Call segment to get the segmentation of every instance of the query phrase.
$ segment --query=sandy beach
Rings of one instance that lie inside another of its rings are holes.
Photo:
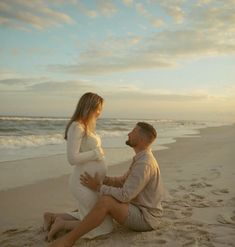
[[[168,149],[154,152],[160,167],[166,190],[165,199],[163,203],[164,213],[158,229],[150,232],[140,233],[131,231],[121,226],[116,225],[112,234],[92,240],[78,240],[75,246],[154,246],[195,246],[221,247],[230,246],[235,246],[235,188],[234,183],[235,171],[234,167],[235,159],[235,125],[230,126],[212,127],[200,130],[200,136],[178,138],[176,142],[168,145]],[[11,189],[0,192],[0,247],[46,246],[45,235],[42,231],[42,214],[46,211],[63,212],[75,210],[75,202],[68,189],[68,175],[57,178],[53,178],[41,181],[34,184]],[[61,155],[43,158],[31,159],[27,161],[39,164],[65,162],[65,157]],[[121,164],[109,167],[108,175],[118,175],[124,173],[128,168],[128,161]]]

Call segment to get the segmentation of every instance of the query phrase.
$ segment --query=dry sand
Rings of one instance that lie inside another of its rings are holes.
[[[155,153],[161,170],[166,189],[166,195],[163,204],[164,212],[159,229],[150,232],[140,233],[131,231],[121,226],[116,225],[112,234],[92,240],[78,240],[75,246],[139,246],[163,246],[167,247],[190,246],[196,247],[201,246],[216,247],[235,246],[235,188],[234,184],[235,172],[235,125],[202,129],[199,137],[178,138],[176,142],[168,145],[169,149],[159,151]],[[63,176],[59,178],[45,180],[34,184],[0,192],[0,247],[48,246],[44,240],[45,236],[41,229],[43,212],[48,211],[64,212],[73,210],[75,202],[68,190],[67,180],[69,176]],[[116,166],[110,167],[109,174],[114,175],[122,174],[128,168],[128,164],[124,163]],[[55,156],[48,158],[35,159],[31,162],[60,162],[65,158],[60,156]]]

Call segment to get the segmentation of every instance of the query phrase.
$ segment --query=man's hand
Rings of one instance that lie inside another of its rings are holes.
[[[99,176],[96,172],[95,177],[90,176],[86,171],[85,173],[80,176],[80,178],[81,184],[88,188],[89,188],[94,191],[100,191],[101,183]]]

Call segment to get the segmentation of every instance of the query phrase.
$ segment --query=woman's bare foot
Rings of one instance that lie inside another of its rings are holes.
[[[63,218],[57,217],[56,218],[53,224],[51,225],[50,230],[47,236],[47,240],[50,241],[52,240],[54,235],[61,230],[65,229],[65,220],[61,219]]]
[[[44,213],[43,217],[44,219],[43,230],[45,231],[49,231],[51,227],[51,226],[54,222],[55,220],[55,216],[56,218],[55,214],[49,212],[45,212],[47,213]]]

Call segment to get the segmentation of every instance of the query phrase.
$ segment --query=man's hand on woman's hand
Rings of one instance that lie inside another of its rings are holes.
[[[90,176],[86,171],[85,173],[80,176],[80,178],[81,184],[88,188],[89,188],[94,191],[100,191],[101,183],[99,176],[96,172],[95,177]]]

